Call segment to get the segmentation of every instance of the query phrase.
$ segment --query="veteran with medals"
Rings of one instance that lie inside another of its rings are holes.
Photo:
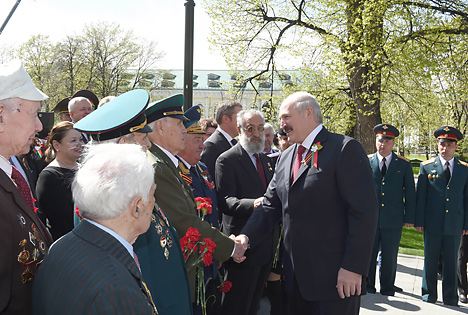
[[[0,215],[0,247],[2,251],[0,258],[0,314],[32,314],[32,289],[36,274],[52,241],[52,237],[37,216],[31,191],[25,177],[10,162],[10,157],[28,153],[36,132],[42,131],[42,125],[37,114],[47,96],[37,89],[19,60],[14,60],[6,64],[0,64]]]
[[[139,236],[133,245],[134,251],[138,256],[141,269],[147,285],[152,295],[159,314],[192,314],[190,290],[184,258],[182,254],[177,233],[159,205],[155,202],[150,227],[147,232]],[[139,144],[145,152],[151,145],[147,139],[151,129],[147,124],[145,113],[149,100],[149,93],[143,90],[132,90],[112,100],[104,106],[99,108],[78,122],[75,126],[80,131],[91,135],[92,139],[91,145],[98,145],[102,142],[131,143]],[[149,162],[153,165],[154,161],[149,158]],[[156,180],[156,185],[161,184]]]
[[[150,126],[154,131],[148,136],[153,145],[150,150],[156,160],[155,166],[155,180],[158,184],[155,193],[155,198],[177,231],[179,237],[183,237],[189,228],[196,228],[201,235],[201,239],[210,238],[216,245],[213,257],[220,261],[226,261],[230,256],[235,255],[241,257],[243,253],[241,246],[235,246],[235,242],[206,221],[202,221],[197,212],[197,207],[192,190],[182,178],[178,167],[179,163],[176,155],[185,148],[186,130],[183,122],[187,120],[182,110],[183,96],[178,94],[149,105],[146,114]],[[192,297],[192,301],[195,301],[196,268],[189,268],[189,278]],[[197,259],[196,255],[191,255],[186,263],[188,267]]]
[[[437,303],[437,275],[439,258],[442,254],[443,269],[442,273],[443,303],[447,305],[458,305],[457,284],[457,254],[461,236],[468,233],[468,164],[459,160],[454,155],[459,142],[463,137],[458,129],[444,125],[434,132],[437,142],[439,154],[437,157],[421,163],[417,186],[417,206],[415,228],[419,231],[424,233],[424,243],[425,251],[422,290],[422,300],[431,303]]]

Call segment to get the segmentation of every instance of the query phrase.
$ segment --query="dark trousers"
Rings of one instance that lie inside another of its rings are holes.
[[[223,295],[221,306],[221,314],[226,315],[256,315],[258,311],[265,283],[271,268],[271,264],[261,265],[244,264],[244,263],[237,264],[230,259],[225,265],[225,280],[232,281],[232,287],[230,291]]]
[[[460,245],[458,253],[458,263],[457,267],[458,279],[458,288],[460,294],[468,294],[467,268],[468,258],[468,235],[462,235]]]
[[[294,289],[293,295],[288,297],[289,315],[355,315],[359,314],[361,297],[355,295],[348,298],[342,299],[323,301],[308,301],[303,298],[298,287],[296,279],[294,281]]]
[[[380,279],[380,293],[387,295],[394,295],[394,285],[396,274],[397,265],[398,249],[401,238],[402,228],[398,229],[380,229],[378,228],[376,232],[368,275],[367,291],[371,293],[376,292],[375,288],[376,266],[379,249],[381,250]]]
[[[443,302],[447,304],[458,304],[457,285],[457,256],[460,240],[460,236],[443,235],[426,232],[424,232],[424,244],[425,250],[424,265],[422,287],[422,296],[423,300],[434,303],[437,301],[437,274],[439,257],[442,253],[443,268],[442,273],[442,282]]]

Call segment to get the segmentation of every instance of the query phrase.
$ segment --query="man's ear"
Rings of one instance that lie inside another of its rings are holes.
[[[136,219],[138,219],[141,214],[141,210],[143,206],[143,201],[141,197],[134,197],[130,203],[131,215]]]

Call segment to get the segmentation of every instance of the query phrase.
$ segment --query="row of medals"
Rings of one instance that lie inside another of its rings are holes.
[[[169,227],[169,223],[166,216],[158,206],[156,206],[156,212],[158,212],[158,217],[153,213],[151,216],[151,220],[155,225],[155,229],[157,233],[160,237],[160,245],[164,250],[164,255],[167,260],[169,257],[169,248],[171,248],[173,244],[173,240],[170,234]]]
[[[25,248],[28,242],[26,238],[20,241],[19,246],[21,250],[17,257],[18,262],[22,264],[25,269],[21,276],[22,283],[24,284],[32,280],[34,272],[31,268],[34,263],[38,260],[40,256],[40,251],[44,256],[46,252],[46,247],[44,242],[41,238],[38,229],[34,223],[30,226],[34,233],[29,232],[30,241],[35,247],[32,254]],[[23,228],[26,222],[23,216],[19,215],[18,220]],[[36,270],[42,262],[42,260],[36,263]],[[36,242],[39,248],[39,251],[36,247]]]

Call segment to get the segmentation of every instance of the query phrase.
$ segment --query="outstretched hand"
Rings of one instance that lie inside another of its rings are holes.
[[[235,241],[235,250],[233,255],[232,256],[233,260],[237,263],[241,263],[242,262],[246,259],[245,255],[245,251],[247,250],[249,241],[247,236],[242,234],[238,236],[231,235],[228,237]]]

